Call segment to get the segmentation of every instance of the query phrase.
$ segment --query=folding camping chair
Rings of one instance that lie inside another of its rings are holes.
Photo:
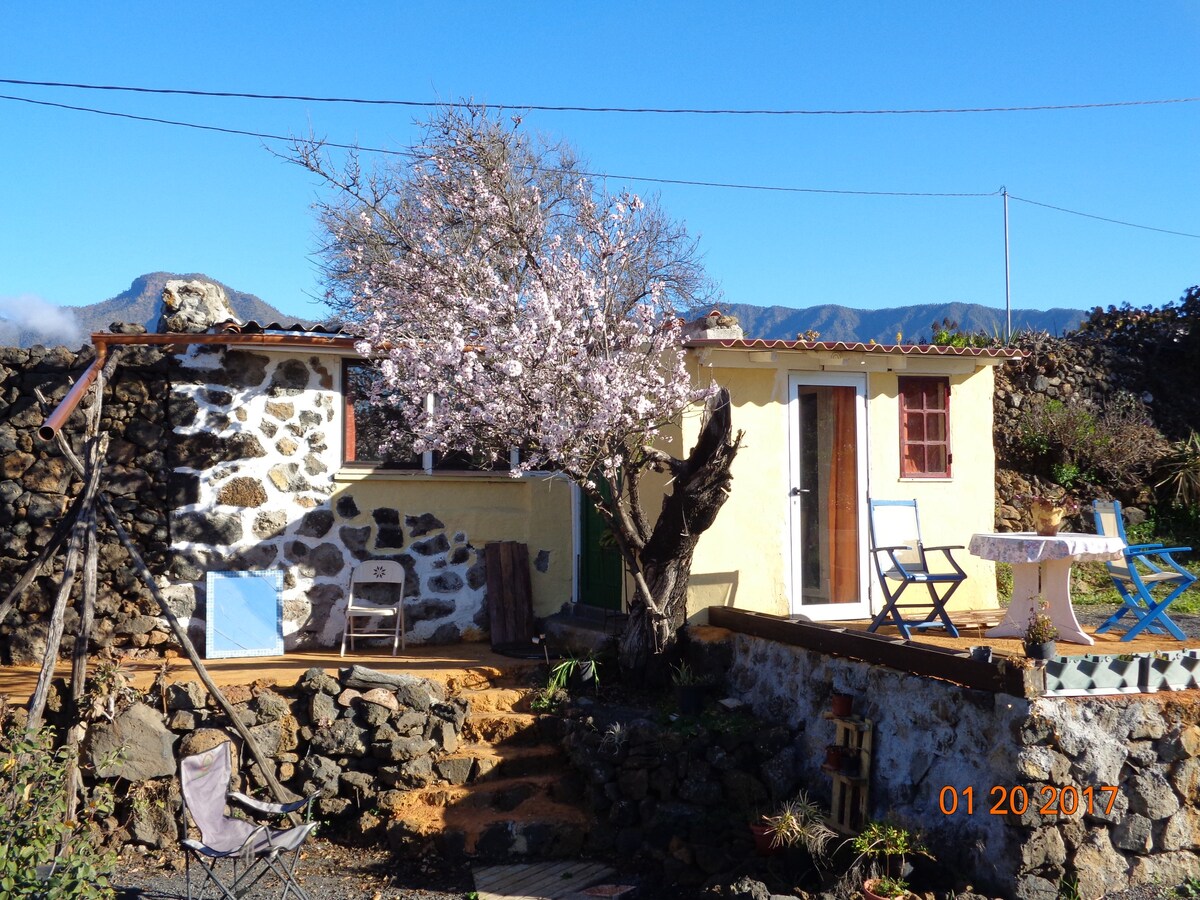
[[[885,624],[894,624],[906,640],[911,639],[910,628],[944,627],[950,636],[959,637],[958,632],[945,609],[945,604],[967,576],[952,556],[951,551],[964,549],[961,545],[926,547],[921,540],[916,500],[878,500],[868,498],[872,556],[885,603],[868,628],[872,633]],[[913,584],[925,585],[930,598],[904,603],[899,601],[906,589]],[[949,568],[932,572],[927,559],[927,553],[941,551]],[[905,619],[899,610],[913,607],[930,608],[924,619]],[[940,597],[934,585],[948,585]]]
[[[1184,641],[1187,635],[1166,615],[1168,606],[1196,580],[1197,576],[1184,569],[1171,554],[1190,551],[1191,547],[1166,547],[1161,544],[1144,544],[1130,545],[1127,540],[1119,501],[1096,501],[1092,504],[1097,533],[1108,536],[1118,536],[1126,545],[1123,558],[1106,561],[1106,567],[1122,600],[1121,607],[1095,630],[1103,634],[1128,613],[1135,622],[1122,637],[1121,641],[1129,641],[1144,631],[1159,634],[1168,633],[1177,640]],[[1157,585],[1172,588],[1156,599],[1152,591]]]
[[[212,749],[181,759],[180,778],[185,810],[200,831],[200,840],[186,838],[181,842],[185,848],[187,897],[192,898],[191,862],[193,855],[205,873],[199,887],[201,897],[210,881],[226,900],[239,900],[268,873],[273,873],[284,887],[279,900],[286,900],[290,893],[301,900],[310,900],[294,878],[302,844],[318,823],[310,821],[311,805],[320,794],[288,804],[267,803],[230,790],[232,745],[226,740]],[[291,828],[279,829],[228,815],[225,811],[227,798],[259,814],[282,815],[305,809],[307,821]],[[226,881],[221,880],[221,873],[226,873]]]
[[[367,637],[392,637],[392,656],[397,654],[397,644],[406,649],[403,598],[405,573],[401,564],[393,560],[368,560],[355,566],[352,573],[349,595],[346,608],[340,655],[345,656],[347,641],[353,653],[355,639]],[[381,605],[371,602],[362,596],[361,586],[367,584],[390,584],[396,586],[398,594],[393,605]],[[395,625],[387,629],[363,627],[359,619],[392,618]]]

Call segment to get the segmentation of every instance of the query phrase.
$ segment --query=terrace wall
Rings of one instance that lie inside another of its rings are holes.
[[[796,760],[806,783],[828,787],[829,779],[819,770],[834,727],[823,715],[833,691],[855,694],[856,712],[874,723],[874,756],[870,788],[870,814],[922,830],[941,863],[956,871],[973,873],[979,887],[1007,897],[1057,898],[1062,879],[1076,879],[1081,896],[1094,896],[1156,881],[1172,886],[1200,873],[1200,705],[1194,692],[1026,699],[974,690],[876,665],[831,656],[735,633],[728,686],[761,717],[797,732]],[[1067,816],[1056,809],[1063,798],[1080,797],[1080,809]],[[973,810],[967,811],[967,788],[973,789]],[[1029,796],[1028,809],[1019,810],[1021,796]],[[1092,810],[1086,810],[1088,787],[1092,797]]]

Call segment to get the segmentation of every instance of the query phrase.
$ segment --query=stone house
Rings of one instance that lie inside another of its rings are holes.
[[[105,414],[117,435],[106,478],[130,481],[125,504],[131,521],[143,520],[149,560],[178,616],[190,621],[193,639],[203,643],[207,572],[281,569],[284,647],[336,646],[352,567],[369,558],[392,558],[404,565],[407,639],[420,644],[482,639],[488,627],[483,549],[491,541],[517,541],[529,549],[534,613],[544,617],[572,604],[619,610],[627,587],[598,517],[569,482],[546,472],[514,478],[505,471],[478,471],[467,460],[432,456],[380,463],[376,414],[356,398],[355,384],[365,373],[350,336],[318,329],[227,323],[212,327],[202,320],[191,332],[94,334],[98,362],[114,351],[156,355],[154,378],[134,372],[118,389],[128,401]],[[689,344],[697,378],[712,378],[732,391],[735,426],[748,434],[733,468],[735,488],[712,529],[702,537],[694,557],[689,620],[703,623],[712,604],[820,619],[862,618],[880,605],[869,567],[866,497],[918,498],[928,543],[965,544],[972,532],[991,530],[993,521],[992,368],[1012,355],[1011,351],[743,339],[738,329],[709,330],[702,319]],[[958,606],[996,605],[991,563],[958,554],[971,577],[955,597]],[[117,626],[137,644],[155,640],[152,603]],[[109,581],[130,591],[137,579],[115,570]],[[7,474],[15,485],[46,462]],[[698,423],[689,417],[680,435],[686,445]]]

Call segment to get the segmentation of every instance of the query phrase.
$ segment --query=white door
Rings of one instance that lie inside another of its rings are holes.
[[[866,417],[866,376],[825,373],[793,373],[789,378],[789,425],[790,611],[818,621],[862,618],[870,615],[866,530],[867,460]]]

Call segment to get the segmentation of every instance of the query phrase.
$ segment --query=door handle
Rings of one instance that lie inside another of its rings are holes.
[[[803,489],[798,487],[794,487],[789,491],[789,496],[796,497],[805,494],[811,493],[811,489]]]

